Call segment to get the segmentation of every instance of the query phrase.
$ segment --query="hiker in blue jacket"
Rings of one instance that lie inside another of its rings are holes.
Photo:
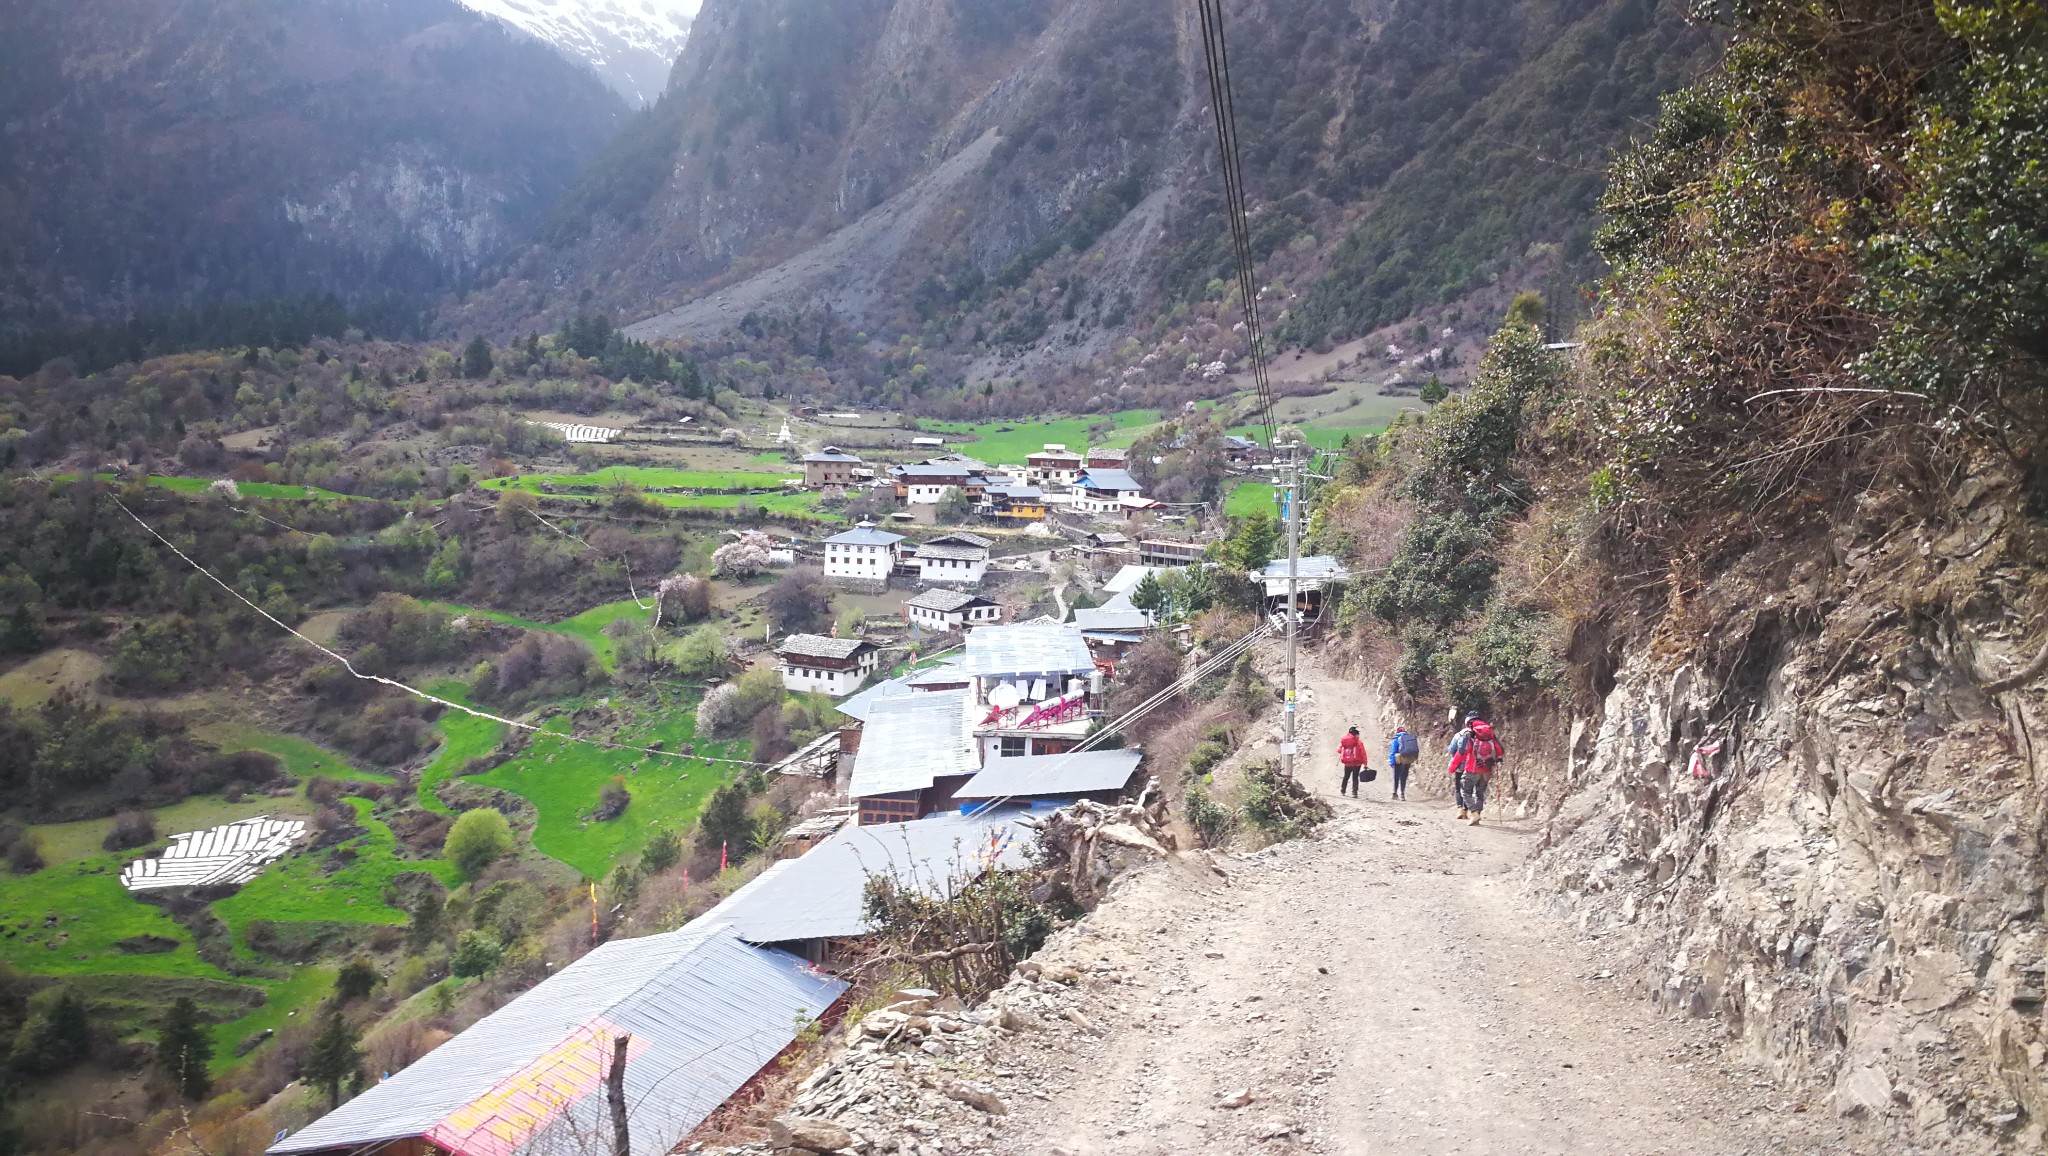
[[[1392,799],[1404,800],[1409,773],[1419,754],[1419,748],[1416,738],[1404,725],[1398,728],[1390,741],[1388,759],[1392,774]]]

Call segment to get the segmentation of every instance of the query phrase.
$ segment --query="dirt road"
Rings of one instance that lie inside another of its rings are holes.
[[[1047,1080],[1048,1099],[1023,1101],[988,1141],[1003,1153],[1241,1153],[1289,1145],[1348,1154],[1856,1152],[1821,1102],[1811,1110],[1717,1051],[1702,1023],[1670,1018],[1608,978],[1599,958],[1518,897],[1515,883],[1531,832],[1513,821],[1467,827],[1439,802],[1391,802],[1384,773],[1357,802],[1336,799],[1334,769],[1310,772],[1340,811],[1319,837],[1221,861],[1228,880],[1184,861],[1143,872],[1048,951],[1052,958],[1124,981],[1085,985],[1082,1013],[1098,1031],[1037,1036],[1019,1059]],[[1315,751],[1334,751],[1338,717],[1366,717],[1357,688],[1321,678]]]

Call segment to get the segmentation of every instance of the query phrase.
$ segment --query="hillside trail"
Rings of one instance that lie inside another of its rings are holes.
[[[1218,861],[1227,881],[1183,859],[1129,876],[1100,908],[1050,945],[1046,956],[1123,982],[1084,985],[1086,1032],[1034,1034],[1028,1066],[1042,1074],[1045,1099],[1022,1099],[991,1143],[1002,1153],[1125,1154],[1299,1150],[1369,1154],[1524,1153],[1714,1154],[1857,1151],[1822,1104],[1810,1110],[1714,1045],[1706,1024],[1667,1016],[1621,984],[1552,918],[1529,910],[1515,887],[1534,825],[1491,818],[1477,828],[1455,820],[1452,808],[1411,788],[1411,802],[1392,802],[1385,771],[1354,800],[1338,796],[1333,753],[1345,722],[1379,717],[1361,684],[1313,671],[1303,733],[1314,735],[1302,777],[1339,810],[1316,837]],[[1239,1108],[1223,1102],[1243,1090],[1251,1102]]]

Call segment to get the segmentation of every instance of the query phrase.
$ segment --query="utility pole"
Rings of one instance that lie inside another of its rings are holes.
[[[606,1075],[607,1100],[613,1131],[612,1156],[630,1156],[631,1148],[624,1080],[631,1038],[630,1033],[621,1033],[613,1038],[614,1050],[612,1065]]]
[[[1284,516],[1286,523],[1288,558],[1285,635],[1286,639],[1284,727],[1282,749],[1283,774],[1293,778],[1296,753],[1298,580],[1299,560],[1300,476],[1294,443],[1290,442],[1285,448],[1283,471]]]

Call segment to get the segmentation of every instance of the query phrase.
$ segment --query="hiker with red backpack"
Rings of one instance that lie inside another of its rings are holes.
[[[1358,797],[1359,787],[1363,781],[1368,781],[1372,776],[1367,764],[1369,759],[1357,727],[1352,726],[1340,741],[1338,751],[1340,762],[1343,768],[1343,776],[1340,786],[1340,795],[1348,792],[1354,798]]]
[[[1480,823],[1490,777],[1504,756],[1504,747],[1491,726],[1475,711],[1466,716],[1464,728],[1453,739],[1449,748],[1451,756],[1450,769],[1459,805],[1458,818],[1467,819],[1473,826]]]
[[[1388,757],[1392,775],[1392,800],[1405,800],[1405,793],[1410,770],[1419,757],[1419,745],[1415,735],[1404,726],[1399,726],[1390,741]]]

